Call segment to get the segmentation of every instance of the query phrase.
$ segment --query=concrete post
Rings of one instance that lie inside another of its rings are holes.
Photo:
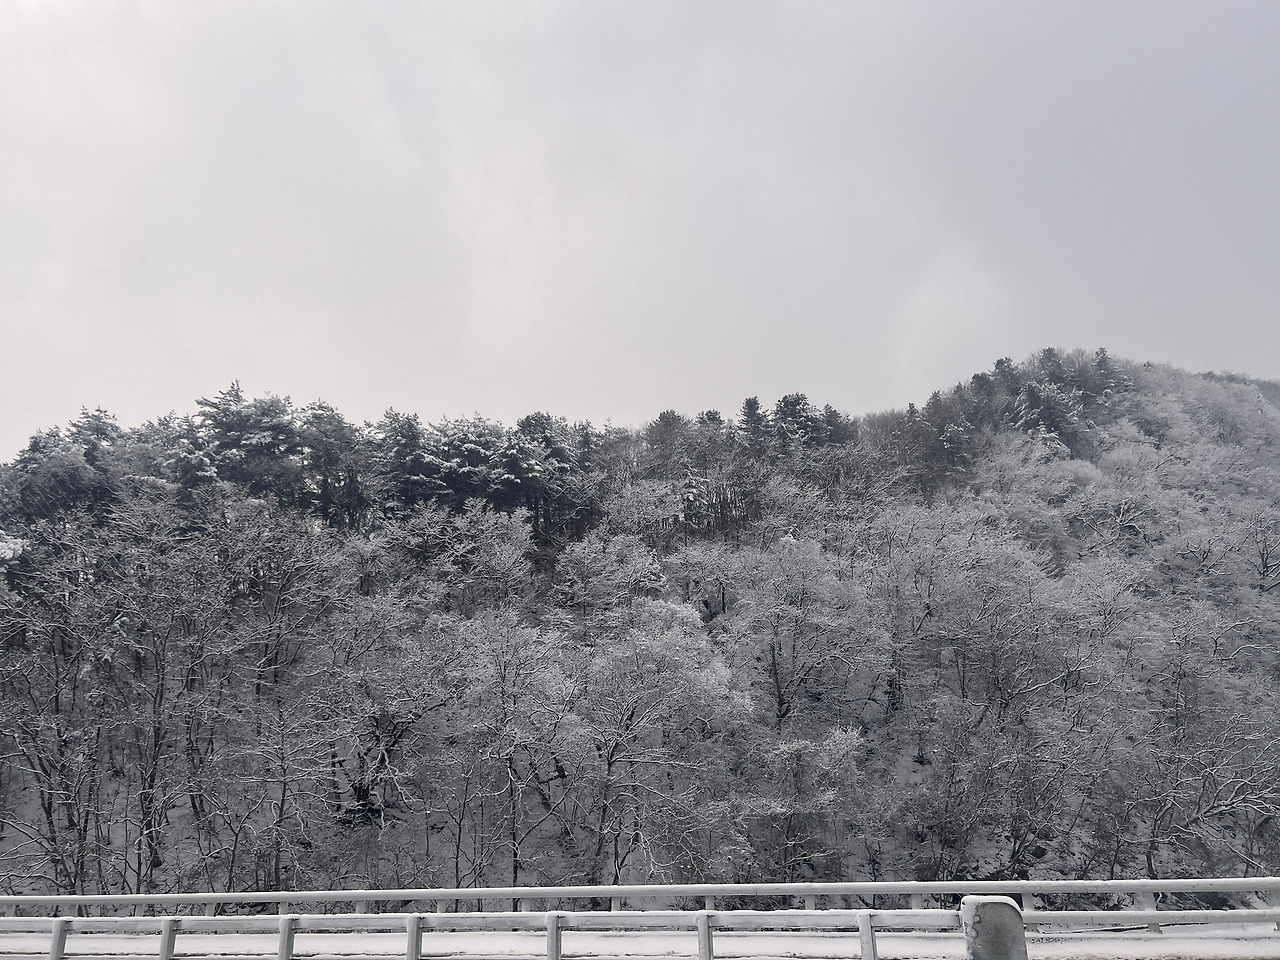
[[[165,917],[162,921],[160,940],[158,952],[158,960],[173,960],[177,930],[177,920],[173,917]]]
[[[546,921],[547,960],[561,960],[562,948],[561,915],[556,912],[547,912]]]
[[[411,914],[406,919],[406,960],[420,960],[421,954],[421,917],[417,914]]]
[[[967,896],[961,899],[961,918],[966,940],[966,955],[969,960],[1027,960],[1028,955],[1022,914],[1016,903],[1009,897]]]
[[[292,960],[295,935],[295,917],[288,915],[280,916],[277,960]]]
[[[863,910],[858,913],[857,920],[860,940],[861,960],[878,960],[878,955],[871,911]]]
[[[52,931],[49,955],[49,960],[63,960],[70,921],[64,917],[54,919]]]
[[[705,910],[697,912],[696,923],[698,947],[698,960],[714,960],[714,945],[709,913]]]

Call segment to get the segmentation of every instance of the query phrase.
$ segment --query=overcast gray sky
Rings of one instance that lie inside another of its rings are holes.
[[[248,392],[328,400],[354,420],[377,419],[389,405],[433,419],[479,413],[508,422],[534,409],[637,425],[665,408],[734,410],[750,394],[769,402],[792,390],[856,414],[920,401],[1006,355],[1021,358],[1043,346],[1106,348],[1131,358],[1280,378],[1280,3],[1070,2],[511,2],[53,2],[0,1],[0,460],[13,456],[29,434],[101,405],[130,426],[241,381]]]

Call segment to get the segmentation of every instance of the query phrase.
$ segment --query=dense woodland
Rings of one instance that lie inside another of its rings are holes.
[[[751,397],[734,414],[664,412],[642,429],[599,428],[535,412],[509,427],[481,419],[431,423],[392,410],[377,424],[354,425],[329,405],[246,395],[234,384],[198,409],[124,430],[103,410],[38,435],[0,474],[0,891],[111,892],[638,882],[1280,874],[1280,588],[1280,386],[1233,375],[1195,374],[1093,354],[1044,351],[1022,364],[1004,360],[917,408],[853,418],[794,393],[769,406]]]

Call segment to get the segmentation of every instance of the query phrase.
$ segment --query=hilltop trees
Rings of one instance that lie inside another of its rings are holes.
[[[1280,867],[1276,651],[1280,635],[1280,391],[1233,375],[1197,376],[1094,354],[1045,351],[1020,364],[1007,359],[914,407],[852,419],[794,392],[769,405],[748,397],[737,414],[662,412],[642,429],[598,428],[537,412],[508,427],[479,417],[430,423],[396,410],[360,426],[329,406],[228,389],[199,402],[199,413],[124,429],[101,410],[39,435],[0,474],[0,852],[4,890],[88,892],[524,882],[1163,875],[1175,872],[1273,872]]]

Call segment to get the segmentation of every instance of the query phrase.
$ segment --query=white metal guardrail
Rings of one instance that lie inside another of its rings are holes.
[[[124,953],[175,960],[178,934],[271,934],[277,938],[277,960],[294,960],[298,932],[402,934],[406,960],[421,960],[423,933],[433,931],[545,931],[547,960],[562,960],[562,934],[566,931],[686,930],[696,932],[699,960],[714,960],[713,930],[857,931],[864,960],[876,958],[876,930],[960,930],[961,911],[925,903],[965,897],[1018,896],[1023,904],[1021,920],[1030,930],[1142,927],[1159,933],[1161,924],[1280,923],[1280,909],[1267,906],[1265,896],[1280,894],[1280,877],[1094,881],[854,882],[845,883],[713,884],[245,892],[138,895],[0,896],[0,909],[16,915],[0,917],[0,934],[48,934],[49,960],[64,960],[68,934],[118,934],[136,937],[138,950]],[[1139,909],[1053,910],[1037,908],[1035,898],[1065,894],[1129,898]],[[1213,894],[1251,905],[1230,909],[1157,909],[1157,895]],[[805,909],[715,909],[716,898],[742,903],[759,898],[787,898]],[[277,909],[278,915],[225,915],[226,908],[255,906]],[[911,909],[875,909],[876,901],[888,897],[910,899]],[[609,903],[611,910],[564,910],[565,906],[585,903]],[[672,900],[701,901],[699,910],[669,909]],[[509,902],[516,909],[484,912],[485,903]],[[289,908],[306,904],[326,911],[294,915]],[[91,916],[126,909],[134,916]],[[432,913],[412,909],[429,903]],[[649,901],[655,909],[633,909]],[[855,897],[864,905],[850,908]],[[180,915],[201,910],[207,915]]]
[[[852,910],[834,909],[819,911],[674,911],[520,912],[397,914],[295,915],[247,917],[0,918],[0,934],[38,933],[49,937],[48,960],[65,960],[68,934],[101,934],[136,937],[138,949],[122,955],[143,955],[162,960],[176,960],[178,934],[274,934],[277,939],[276,960],[295,960],[295,939],[298,933],[403,934],[405,960],[422,960],[422,934],[434,931],[545,932],[547,960],[563,960],[563,934],[567,931],[689,931],[696,934],[698,960],[714,960],[713,930],[756,931],[857,931],[863,960],[876,957],[876,930],[960,930],[959,910]],[[117,944],[111,953],[121,954]]]
[[[146,910],[198,907],[209,913],[224,905],[274,904],[282,914],[292,905],[319,905],[363,912],[375,903],[434,904],[436,911],[445,912],[453,905],[505,901],[529,905],[538,901],[570,904],[586,900],[609,900],[614,910],[629,904],[685,898],[702,898],[705,908],[712,909],[716,898],[750,899],[788,897],[814,910],[823,898],[859,898],[865,900],[887,896],[910,896],[913,908],[922,909],[926,898],[998,895],[1023,897],[1025,909],[1027,897],[1063,894],[1124,895],[1134,896],[1147,909],[1154,909],[1157,894],[1212,894],[1262,897],[1280,894],[1280,877],[1146,879],[1142,880],[1089,880],[911,881],[729,884],[672,884],[458,888],[406,888],[353,890],[218,892],[158,894],[17,895],[0,896],[0,909],[27,911],[40,908],[72,909],[78,912],[91,907],[132,907]]]

